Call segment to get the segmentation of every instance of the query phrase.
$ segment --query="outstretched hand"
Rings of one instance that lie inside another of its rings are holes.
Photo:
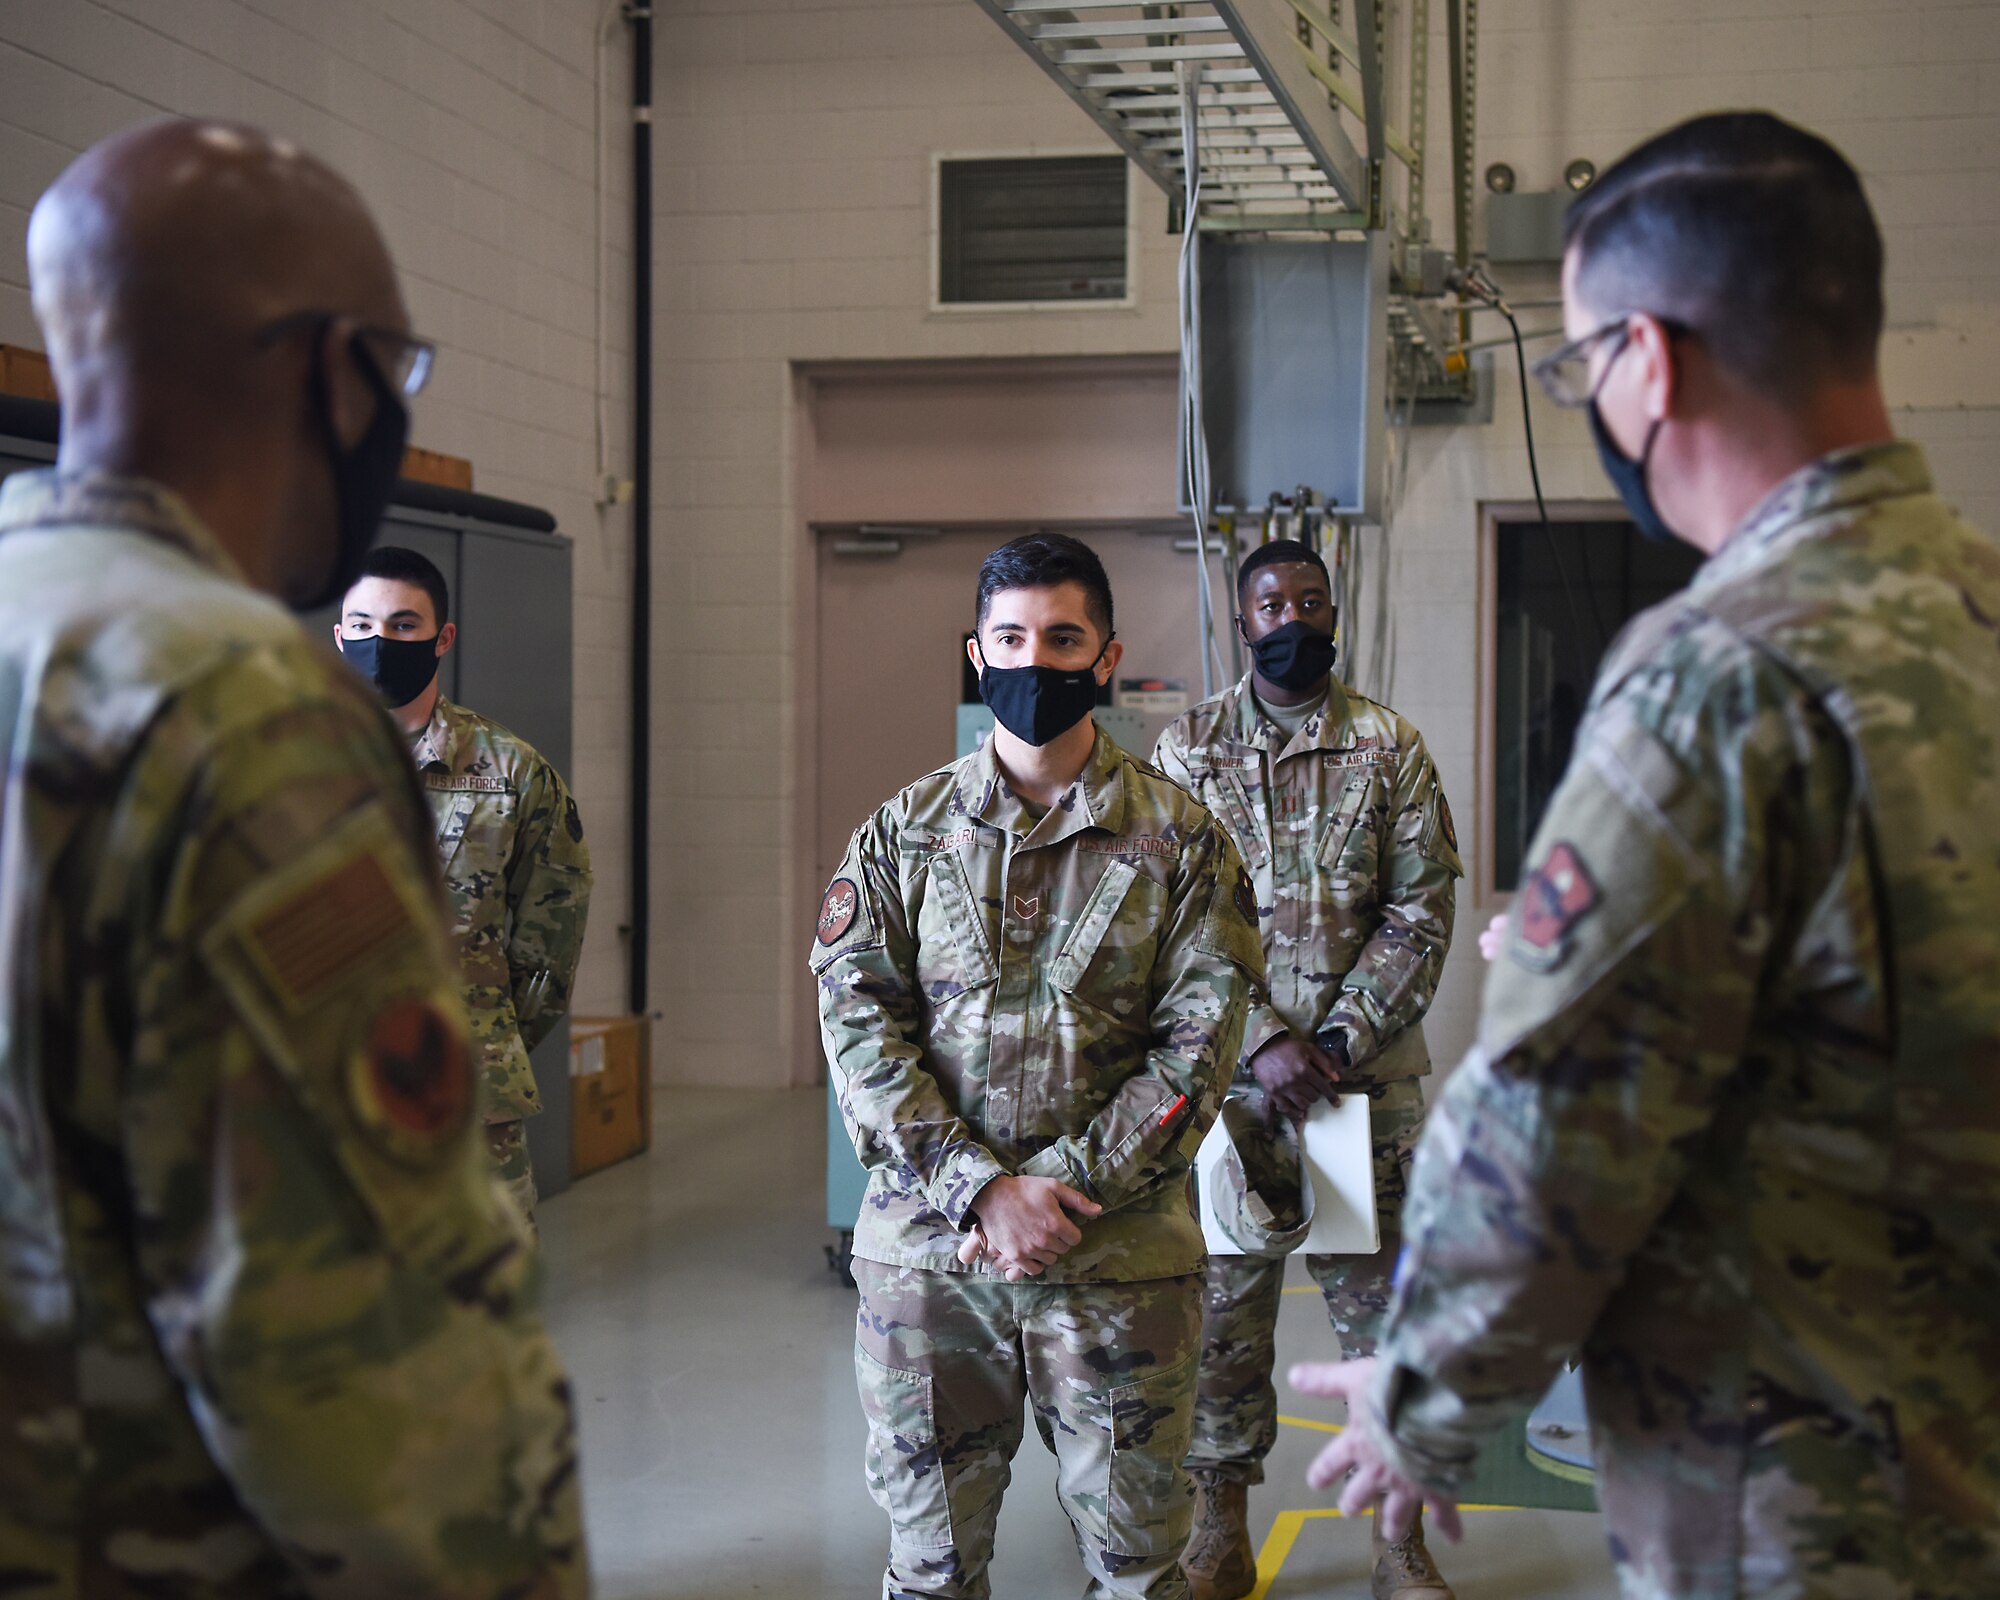
[[[1393,1542],[1407,1535],[1421,1506],[1429,1506],[1435,1526],[1453,1543],[1463,1536],[1456,1500],[1426,1489],[1396,1472],[1376,1446],[1362,1418],[1363,1399],[1373,1378],[1377,1363],[1372,1358],[1338,1363],[1301,1363],[1289,1370],[1290,1385],[1304,1393],[1346,1400],[1350,1422],[1338,1437],[1321,1451],[1308,1470],[1308,1483],[1322,1492],[1347,1479],[1337,1504],[1344,1516],[1355,1517],[1374,1505],[1383,1537]]]
[[[1503,949],[1508,925],[1508,913],[1502,912],[1495,915],[1479,936],[1479,946],[1483,958],[1489,962],[1496,960]]]

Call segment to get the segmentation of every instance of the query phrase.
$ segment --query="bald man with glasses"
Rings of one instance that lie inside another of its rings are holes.
[[[350,185],[288,142],[243,126],[170,120],[120,134],[78,157],[36,205],[27,236],[31,287],[65,413],[56,468],[8,480],[0,507],[0,973],[0,1590],[41,1600],[263,1597],[574,1597],[587,1592],[569,1386],[539,1318],[539,1271],[524,1223],[486,1170],[474,1063],[422,805],[405,749],[367,690],[287,614],[337,599],[361,567],[395,478],[430,348],[413,333],[382,238]]]

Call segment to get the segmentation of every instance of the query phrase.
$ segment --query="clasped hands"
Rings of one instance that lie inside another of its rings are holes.
[[[1251,1072],[1265,1092],[1265,1120],[1268,1128],[1281,1116],[1295,1124],[1301,1123],[1320,1099],[1333,1100],[1338,1094],[1343,1058],[1316,1041],[1290,1034],[1278,1034],[1265,1043],[1249,1062]]]
[[[1001,1176],[988,1181],[975,1198],[977,1220],[957,1252],[961,1262],[970,1266],[983,1260],[1002,1272],[1009,1283],[1041,1274],[1082,1240],[1082,1233],[1068,1213],[1090,1218],[1101,1214],[1102,1207],[1072,1187],[1056,1179],[1036,1176]]]

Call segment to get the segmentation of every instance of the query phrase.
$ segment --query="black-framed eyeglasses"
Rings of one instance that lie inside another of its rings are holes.
[[[1576,408],[1587,404],[1595,391],[1590,376],[1590,358],[1605,341],[1616,336],[1621,344],[1630,337],[1630,313],[1607,321],[1535,362],[1531,370],[1548,398],[1559,407]]]
[[[384,325],[356,322],[353,331],[368,340],[378,355],[385,356],[384,374],[393,387],[406,398],[416,396],[428,382],[437,353],[433,342]],[[285,315],[259,328],[252,337],[255,347],[263,349],[294,333],[310,330],[316,337],[330,324],[345,314],[323,310],[305,310]]]
[[[1647,313],[1634,311],[1612,318],[1577,339],[1566,344],[1535,363],[1531,369],[1550,401],[1563,408],[1579,408],[1594,398],[1596,387],[1590,379],[1590,359],[1603,342],[1616,338],[1606,362],[1607,368],[1630,340],[1631,317]],[[1669,318],[1655,317],[1671,340],[1688,336],[1694,331],[1689,325]]]

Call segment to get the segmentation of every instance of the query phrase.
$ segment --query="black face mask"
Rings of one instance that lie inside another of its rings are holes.
[[[1039,747],[1053,741],[1081,721],[1096,705],[1099,687],[1093,671],[1110,643],[1109,639],[1088,668],[1076,671],[1039,666],[996,668],[982,664],[980,693],[1002,727],[1027,744]]]
[[[353,450],[342,451],[332,417],[323,341],[315,341],[311,378],[313,399],[331,461],[335,490],[337,543],[333,568],[323,588],[296,609],[308,611],[338,602],[359,576],[398,478],[409,431],[409,413],[358,334],[350,339],[349,347],[377,402],[374,419]]]
[[[1593,398],[1588,406],[1590,426],[1602,467],[1639,531],[1648,539],[1663,542],[1677,537],[1661,515],[1652,497],[1647,480],[1647,470],[1662,421],[1656,419],[1649,429],[1640,456],[1635,460],[1625,455],[1612,437]]]
[[[341,653],[361,675],[373,683],[389,708],[399,708],[410,703],[428,688],[437,675],[441,659],[436,653],[437,636],[420,640],[389,639],[379,636],[340,640]]]
[[[1296,619],[1249,643],[1257,673],[1267,682],[1294,693],[1318,685],[1331,671],[1337,658],[1337,644],[1332,634]]]

